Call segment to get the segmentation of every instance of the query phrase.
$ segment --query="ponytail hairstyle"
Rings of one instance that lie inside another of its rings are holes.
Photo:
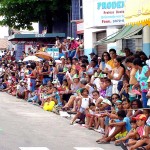
[[[139,65],[138,66],[142,67],[146,65],[144,61],[143,61],[139,58],[135,58],[133,61],[134,66],[135,65]]]

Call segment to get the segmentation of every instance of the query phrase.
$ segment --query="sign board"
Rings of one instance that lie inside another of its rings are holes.
[[[18,45],[17,43],[16,50],[16,60],[19,61],[23,55],[24,48],[24,44],[23,43],[19,43]]]
[[[93,8],[94,12],[94,25],[97,26],[107,26],[120,25],[124,25],[124,14],[125,0],[118,0],[120,1],[112,0],[95,0],[93,1],[94,3],[94,10]]]
[[[124,18],[125,2],[127,0],[88,0],[88,2],[87,4],[87,0],[83,0],[83,5],[84,25],[84,29],[92,28],[96,28],[103,29],[108,27],[109,26],[121,26],[125,24],[124,22]]]
[[[48,53],[55,59],[58,59],[59,57],[59,49],[57,48],[47,48],[46,51]]]

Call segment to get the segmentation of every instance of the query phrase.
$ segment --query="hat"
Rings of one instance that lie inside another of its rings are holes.
[[[53,64],[50,60],[49,65],[53,65]]]
[[[67,37],[67,40],[70,40],[71,38],[72,37]]]
[[[83,72],[83,74],[88,75],[87,72]]]
[[[111,106],[112,104],[109,100],[104,98],[101,104],[105,104],[103,103],[107,104]]]
[[[95,53],[93,52],[88,55],[95,55]]]
[[[79,77],[76,73],[73,77],[73,79],[79,78]]]
[[[56,80],[55,78],[52,82],[52,84],[57,84],[58,82],[57,78]]]
[[[67,59],[63,56],[61,56],[60,59]]]
[[[80,39],[77,37],[76,40],[77,41]]]
[[[106,74],[100,73],[98,77],[101,78],[105,78],[106,76]]]
[[[66,68],[65,66],[63,69],[63,72],[67,72],[68,70],[67,66]]]
[[[117,100],[116,103],[122,103],[122,100]]]
[[[141,114],[137,115],[138,116],[131,118],[134,120],[142,120],[146,121],[147,119],[147,118],[144,114]]]
[[[74,40],[73,36],[71,39],[72,40]]]
[[[148,82],[150,82],[150,75],[147,81]]]

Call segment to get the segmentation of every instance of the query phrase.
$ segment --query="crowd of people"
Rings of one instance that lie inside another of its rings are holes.
[[[75,123],[81,124],[85,127],[103,134],[103,137],[95,141],[99,144],[105,144],[115,140],[115,146],[120,145],[125,150],[144,150],[142,149],[150,150],[150,93],[150,58],[148,58],[144,52],[139,51],[133,54],[128,47],[124,49],[125,57],[117,56],[116,49],[110,49],[109,52],[104,52],[100,58],[93,52],[89,54],[90,58],[90,62],[88,56],[78,54],[78,49],[81,49],[80,44],[76,47],[71,49],[77,52],[69,51],[66,55],[66,52],[63,53],[64,55],[60,57],[60,61],[51,61],[43,60],[39,62],[30,61],[28,62],[17,62],[12,59],[13,55],[5,55],[0,61],[0,92],[6,92],[12,95],[25,100],[30,103],[38,105],[45,110],[50,111],[65,111],[74,115],[70,123],[71,126]],[[56,42],[56,46],[59,46],[59,38]]]

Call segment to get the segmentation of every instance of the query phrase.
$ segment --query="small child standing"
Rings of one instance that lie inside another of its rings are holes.
[[[81,88],[81,92],[80,90],[82,98],[79,99],[79,104],[77,113],[73,119],[70,124],[73,125],[74,121],[79,117],[82,116],[80,115],[84,113],[85,115],[88,110],[90,103],[91,99],[90,101],[89,95],[89,91],[85,88],[83,88],[82,90]]]

